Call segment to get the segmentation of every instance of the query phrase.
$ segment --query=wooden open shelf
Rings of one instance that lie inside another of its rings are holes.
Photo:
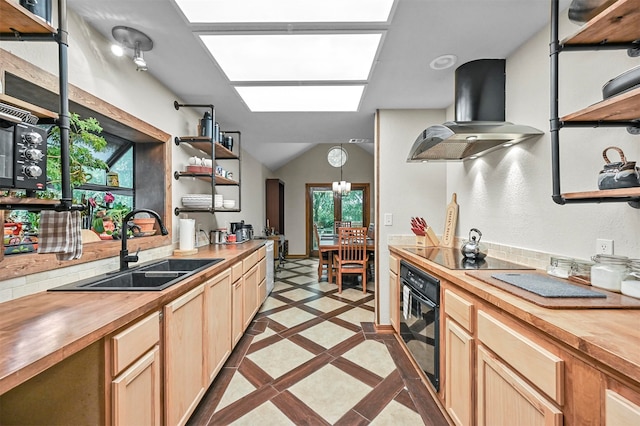
[[[14,0],[0,0],[0,33],[11,33],[15,30],[21,33],[48,34],[55,34],[56,30],[39,17],[33,14],[21,6]]]
[[[238,156],[220,144],[215,142],[215,156],[212,155],[212,143],[211,138],[207,137],[193,136],[184,136],[182,137],[176,137],[175,140],[176,144],[187,143],[194,147],[217,159],[238,159]]]
[[[561,118],[562,121],[567,122],[592,121],[622,121],[640,119],[640,87],[635,89],[625,92],[592,105],[579,111],[574,112]]]
[[[23,205],[38,204],[55,205],[60,203],[60,201],[56,199],[50,199],[28,198],[6,197],[0,197],[0,204]]]
[[[635,198],[640,198],[640,186],[635,188],[627,188],[619,189],[601,190],[580,192],[564,193],[562,194],[563,198],[568,200],[610,198],[626,198],[630,197]]]
[[[640,39],[640,0],[618,0],[580,28],[578,32],[567,38],[562,41],[562,45],[573,45],[607,43],[629,42]]]
[[[213,176],[205,173],[185,172],[181,172],[178,171],[174,172],[174,179],[179,179],[185,177],[193,177],[210,183]],[[238,185],[240,184],[236,181],[219,176],[215,176],[215,181],[216,185],[222,185],[231,186]]]
[[[58,114],[49,110],[40,107],[5,94],[0,93],[0,102],[28,111],[39,118],[43,118],[58,119]]]

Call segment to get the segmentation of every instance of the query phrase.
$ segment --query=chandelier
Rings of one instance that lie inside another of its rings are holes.
[[[332,184],[332,188],[333,192],[342,195],[348,194],[351,190],[351,183],[343,180],[343,166],[346,161],[346,153],[342,147],[342,143],[339,149],[339,153],[340,175],[340,181],[334,181]]]

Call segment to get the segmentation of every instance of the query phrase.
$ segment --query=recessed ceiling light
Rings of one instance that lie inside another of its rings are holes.
[[[188,20],[193,23],[244,23],[271,22],[275,23],[302,22],[387,22],[395,0],[268,0],[176,0],[176,3]]]
[[[438,70],[442,70],[447,69],[451,67],[455,64],[457,60],[457,56],[450,54],[446,54],[438,57],[432,60],[429,65],[431,69]]]
[[[235,88],[246,104],[252,112],[329,112],[333,111],[346,112],[352,112],[357,111],[365,85],[346,85],[344,86],[236,86]]]
[[[380,32],[361,34],[316,34],[200,35],[201,39],[230,81],[367,81],[382,37]]]

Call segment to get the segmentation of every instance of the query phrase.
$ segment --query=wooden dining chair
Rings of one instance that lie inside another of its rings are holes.
[[[327,279],[330,284],[333,280],[332,252],[328,251],[322,252],[320,249],[320,239],[317,224],[314,223],[313,226],[314,234],[318,247],[318,256],[319,260],[318,265],[318,281],[320,281],[322,277],[322,273],[325,266],[327,270]]]
[[[363,293],[366,293],[367,271],[368,255],[366,249],[366,244],[367,228],[363,227],[351,228],[353,227],[343,227],[339,229],[339,240],[338,251],[334,256],[333,261],[333,265],[336,270],[338,293],[342,293],[342,274],[360,274],[362,278]]]
[[[352,225],[351,221],[335,221],[334,224],[334,234],[338,235],[339,231],[340,228],[345,227],[351,227]]]

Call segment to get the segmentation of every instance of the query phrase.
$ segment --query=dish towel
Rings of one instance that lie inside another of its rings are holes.
[[[82,255],[81,220],[81,211],[67,211],[63,212],[49,211],[41,211],[38,254],[49,253],[55,253],[58,260],[68,260],[79,259]]]

